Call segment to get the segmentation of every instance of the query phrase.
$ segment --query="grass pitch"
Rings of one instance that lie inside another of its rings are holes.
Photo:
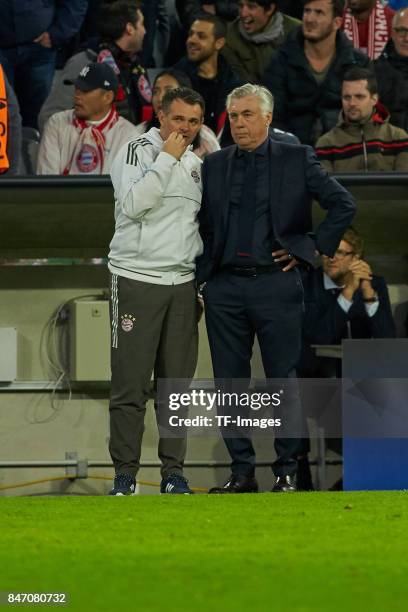
[[[180,496],[6,498],[0,499],[0,590],[28,592],[67,592],[71,601],[60,610],[185,611],[317,611],[406,611],[408,607],[408,492],[359,492],[355,493],[316,493],[213,496],[204,495]],[[43,606],[31,606],[25,608],[38,609]]]

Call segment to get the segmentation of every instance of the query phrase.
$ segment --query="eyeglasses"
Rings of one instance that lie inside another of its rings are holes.
[[[394,28],[394,32],[396,33],[398,37],[402,38],[408,35],[408,29],[406,28],[401,27],[399,28]]]
[[[345,251],[341,249],[337,249],[335,252],[333,257],[332,258],[325,255],[323,257],[327,258],[328,259],[332,259],[336,258],[339,259],[343,259],[347,256],[355,254],[354,253],[354,251]]]

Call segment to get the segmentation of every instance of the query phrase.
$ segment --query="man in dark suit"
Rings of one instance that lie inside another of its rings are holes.
[[[315,357],[311,344],[337,345],[347,338],[393,338],[396,334],[386,282],[382,277],[373,275],[370,265],[363,259],[363,241],[357,231],[350,227],[345,232],[333,258],[322,257],[322,266],[307,275],[307,286],[305,283],[305,315],[303,329],[303,353],[299,369],[300,374],[317,377],[322,376],[341,376],[340,366],[332,359]]]
[[[317,356],[311,345],[340,345],[343,339],[352,338],[394,338],[396,333],[386,282],[383,277],[373,275],[370,265],[363,259],[363,240],[357,231],[350,227],[345,232],[333,258],[322,256],[322,266],[309,272],[304,278],[305,302],[305,313],[303,325],[303,338],[301,358],[297,368],[298,375],[303,378],[340,378],[342,374],[342,363],[340,359]],[[303,490],[312,488],[308,456],[310,449],[309,438],[304,438],[298,457],[297,483]],[[342,455],[342,440],[338,438],[327,438],[327,448]],[[320,411],[317,405],[313,409]]]
[[[310,147],[277,143],[268,138],[268,129],[272,120],[273,97],[265,87],[247,84],[232,91],[226,102],[234,145],[208,156],[203,163],[203,197],[200,219],[204,251],[197,264],[197,277],[202,289],[205,306],[206,321],[215,379],[250,379],[250,362],[255,333],[259,341],[266,378],[286,378],[295,376],[295,368],[300,356],[303,303],[303,291],[298,264],[313,264],[316,251],[332,257],[355,212],[355,204],[350,194],[322,169]],[[249,437],[228,438],[224,439],[232,460],[232,475],[224,485],[209,491],[215,493],[257,492],[258,486],[255,477],[255,452]],[[299,441],[294,437],[275,437],[277,458],[273,465],[276,481],[273,491],[293,491]],[[329,212],[314,234],[312,232],[311,206],[314,197]],[[295,405],[284,414],[287,422],[296,425],[300,417]]]

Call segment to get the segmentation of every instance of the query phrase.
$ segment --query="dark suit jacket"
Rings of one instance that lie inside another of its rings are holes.
[[[271,161],[270,182],[270,210],[275,237],[283,247],[300,260],[313,264],[315,249],[324,254],[331,256],[337,248],[345,230],[350,224],[355,212],[355,203],[351,195],[321,167],[311,147],[274,142],[269,139]],[[237,147],[233,145],[207,156],[202,166],[203,194],[202,206],[199,215],[200,231],[204,244],[204,253],[197,261],[197,279],[199,284],[209,279],[219,268],[225,244],[228,220],[230,179]],[[321,206],[328,211],[325,219],[313,234],[311,207],[314,198],[318,200]]]
[[[347,314],[337,302],[337,296],[333,291],[324,289],[322,267],[305,274],[303,281],[305,293],[305,314],[303,328],[303,338],[302,357],[298,369],[300,374],[306,376],[319,376],[325,360],[317,357],[310,344],[340,345],[343,338],[347,338],[349,325],[352,338],[393,338],[396,334],[386,283],[382,277],[373,276],[372,285],[378,295],[379,301],[378,309],[372,317],[368,316],[361,291],[357,290],[353,297],[353,303]],[[328,360],[333,364],[334,360]]]

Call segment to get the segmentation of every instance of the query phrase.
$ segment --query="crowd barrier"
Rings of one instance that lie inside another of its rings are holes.
[[[108,246],[114,231],[113,205],[114,201],[113,190],[109,177],[41,177],[1,178],[0,183],[0,256],[1,264],[15,263],[28,264],[30,259],[44,260],[53,259],[52,264],[67,263],[67,258],[95,265],[107,256]],[[408,174],[399,173],[385,174],[353,174],[336,175],[339,182],[352,192],[357,202],[357,213],[354,224],[363,236],[366,244],[366,256],[378,274],[385,276],[389,283],[405,283],[408,278],[408,243],[406,236],[408,225]],[[325,213],[316,205],[314,209],[314,221],[316,225],[323,217]]]

